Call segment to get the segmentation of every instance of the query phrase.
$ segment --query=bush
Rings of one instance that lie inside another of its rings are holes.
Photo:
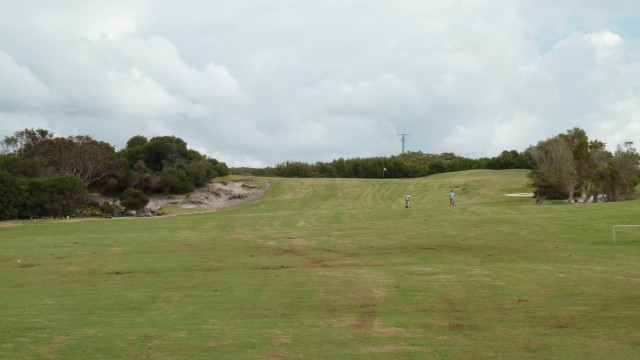
[[[18,218],[21,214],[21,211],[24,206],[24,200],[23,196],[26,187],[25,182],[12,176],[8,173],[0,170],[0,194],[3,194],[0,197],[0,220],[6,220]]]
[[[229,169],[225,163],[217,163],[213,165],[213,167],[214,175],[211,177],[222,176],[227,176],[231,173]],[[210,161],[213,162],[215,161]]]
[[[78,209],[85,201],[87,190],[85,183],[76,176],[68,175],[62,175],[49,178],[29,180],[29,189],[30,195],[25,198],[30,201],[26,204],[32,216],[50,216],[54,217],[63,216],[73,216]]]
[[[146,193],[153,193],[160,189],[160,183],[158,178],[151,174],[142,174],[135,183],[134,187],[139,190],[140,190]]]
[[[112,216],[116,213],[117,209],[118,211],[117,206],[109,202],[106,201],[102,204],[101,204],[99,209],[101,213],[102,214],[108,216]]]
[[[132,188],[128,188],[119,196],[120,204],[127,210],[139,210],[145,207],[149,203],[149,199],[142,191]]]
[[[160,183],[163,190],[167,193],[175,193],[179,194],[191,192],[195,189],[195,185],[192,183],[187,174],[184,170],[176,168],[169,168],[162,171],[160,178]]]

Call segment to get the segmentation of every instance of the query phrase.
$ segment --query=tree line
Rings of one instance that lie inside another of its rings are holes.
[[[323,177],[330,178],[412,178],[428,176],[440,173],[478,169],[532,169],[535,165],[531,156],[530,148],[522,152],[514,150],[504,151],[498,156],[493,158],[470,159],[452,153],[428,154],[419,151],[386,157],[353,158],[349,159],[340,158],[329,162],[317,162],[313,164],[302,162],[286,162],[278,164],[274,167],[260,168],[231,168],[232,173],[259,176],[296,177],[305,178]]]
[[[413,178],[448,172],[478,169],[530,169],[529,178],[535,191],[537,204],[547,199],[567,199],[571,201],[577,196],[604,196],[609,202],[633,197],[640,178],[640,156],[631,142],[619,145],[613,153],[605,149],[605,143],[598,140],[590,140],[584,130],[575,128],[539,142],[523,151],[506,150],[494,158],[469,159],[452,153],[428,154],[419,151],[386,157],[340,159],[312,164],[289,161],[265,168],[241,168],[229,169],[226,164],[188,148],[186,142],[174,136],[160,136],[149,139],[139,135],[131,137],[123,150],[116,151],[111,144],[86,136],[55,137],[53,133],[45,129],[26,129],[4,137],[0,144],[0,220],[19,218],[73,216],[96,214],[112,214],[122,210],[139,209],[148,204],[148,195],[159,193],[188,193],[217,177],[231,174],[289,177],[392,178]],[[110,203],[96,204],[86,199],[90,191],[118,197],[120,208]]]
[[[311,178],[315,177],[366,178],[416,178],[440,173],[479,169],[527,169],[531,170],[528,176],[535,191],[536,203],[541,203],[546,199],[566,199],[573,202],[575,196],[584,196],[588,197],[602,195],[609,201],[631,198],[639,181],[639,170],[640,158],[631,141],[619,146],[613,153],[607,150],[604,143],[598,140],[590,140],[585,131],[578,127],[556,136],[539,142],[523,151],[507,150],[492,158],[469,159],[452,153],[428,154],[420,152],[408,152],[394,156],[345,159],[341,158],[330,162],[319,162],[312,164],[301,162],[284,162],[272,167],[258,169],[244,168],[231,169],[233,173],[269,176]]]
[[[53,133],[45,129],[24,129],[4,138],[0,143],[0,190],[3,195],[0,199],[0,220],[21,218],[75,216],[86,214],[112,214],[120,210],[112,204],[97,204],[89,202],[86,194],[93,192],[119,197],[121,206],[126,210],[143,208],[148,202],[148,195],[156,193],[187,193],[204,185],[215,177],[230,174],[227,165],[187,147],[186,141],[173,136],[160,136],[149,139],[139,135],[132,137],[124,149],[117,151],[111,144],[86,136],[55,137]]]

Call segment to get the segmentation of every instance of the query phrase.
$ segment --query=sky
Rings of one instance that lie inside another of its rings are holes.
[[[450,152],[469,158],[496,157],[504,150],[521,150],[577,126],[612,149],[627,141],[640,142],[640,4],[635,0],[241,0],[0,0],[0,138],[27,128],[44,128],[58,136],[87,135],[122,149],[132,136],[175,136],[185,140],[189,147],[234,167],[270,167],[287,161],[328,162],[340,158],[390,156],[402,153],[402,134],[407,134],[403,149],[435,154]]]

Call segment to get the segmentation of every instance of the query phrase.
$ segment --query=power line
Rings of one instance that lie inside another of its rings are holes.
[[[402,153],[406,152],[405,151],[405,141],[407,140],[407,136],[412,135],[410,134],[396,134],[400,136],[401,136],[402,146]]]

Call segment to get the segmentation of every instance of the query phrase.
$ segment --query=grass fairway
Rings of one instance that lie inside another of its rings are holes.
[[[269,179],[271,186],[263,200],[206,214],[131,220],[86,220],[75,222],[0,222],[0,359],[499,359],[638,359],[640,355],[640,228],[621,229],[613,245],[611,224],[639,224],[640,201],[599,204],[571,205],[549,202],[537,207],[531,199],[507,197],[503,194],[528,191],[525,171],[470,171],[413,179],[358,180],[352,179]],[[403,209],[405,192],[413,195],[413,208]],[[455,190],[457,207],[448,207],[448,191]]]

